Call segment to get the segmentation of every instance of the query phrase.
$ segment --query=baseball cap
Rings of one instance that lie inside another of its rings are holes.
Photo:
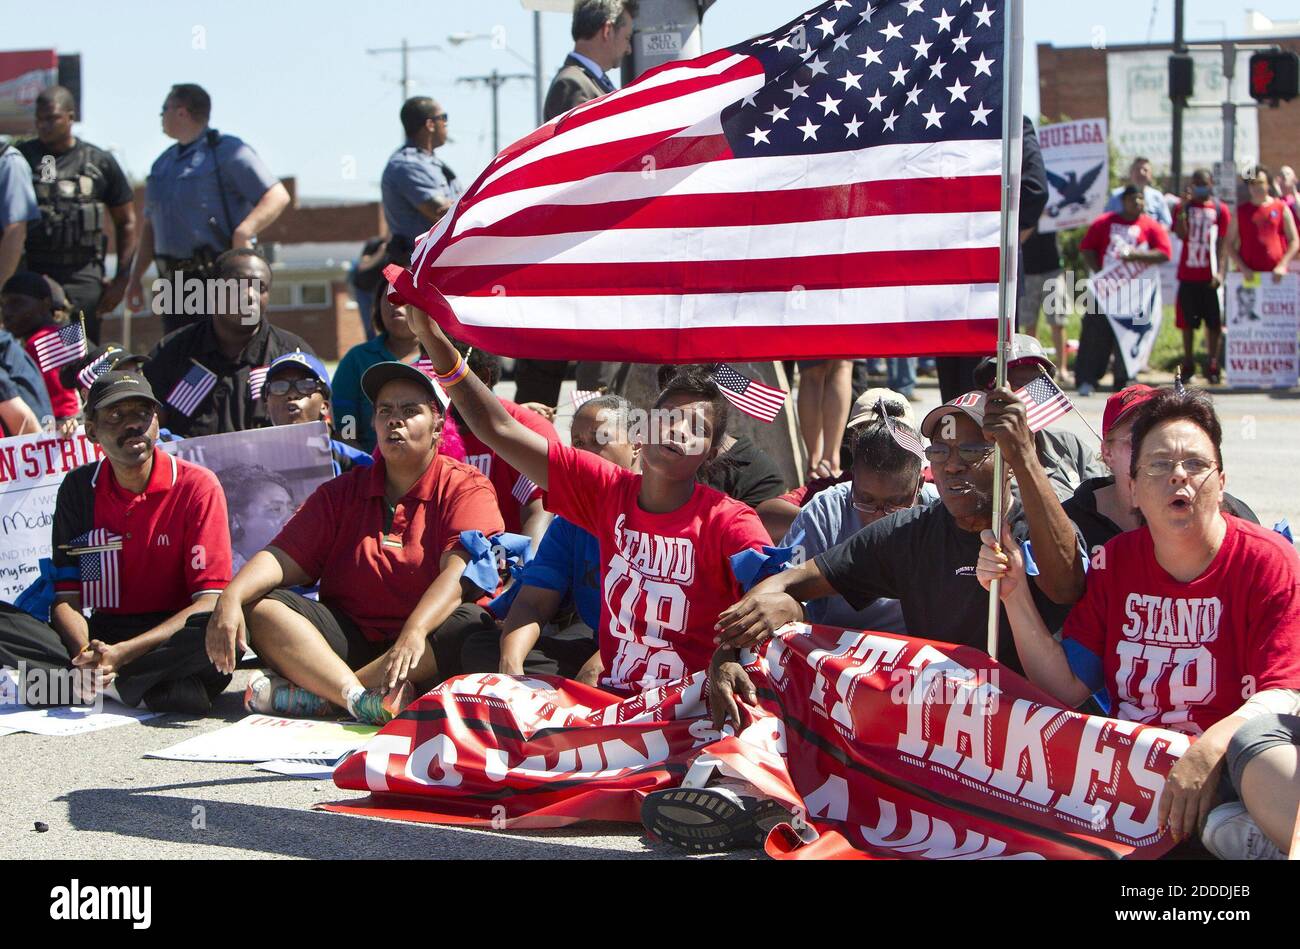
[[[295,350],[294,352],[283,354],[272,361],[269,365],[266,375],[266,382],[271,381],[278,372],[288,366],[296,366],[305,370],[316,378],[325,387],[327,396],[330,391],[330,377],[327,369],[321,360],[311,353]]]
[[[138,373],[122,371],[111,371],[99,377],[90,388],[86,402],[86,411],[90,413],[128,399],[139,398],[147,399],[157,405],[162,406],[156,398],[148,381]]]
[[[1021,362],[1038,362],[1049,376],[1054,378],[1057,373],[1057,367],[1048,356],[1042,345],[1036,337],[1026,334],[1013,334],[1011,351],[1007,361],[1008,369]],[[996,358],[986,356],[976,367],[973,373],[973,379],[976,386],[983,389],[992,389],[996,378]]]
[[[52,306],[55,311],[61,311],[70,310],[71,306],[62,285],[47,275],[41,275],[49,287]]]
[[[4,284],[1,293],[27,297],[40,300],[53,300],[52,292],[49,284],[44,277],[31,271],[19,271],[11,276]]]
[[[877,403],[882,400],[891,405],[900,405],[904,408],[901,415],[895,416],[912,428],[916,426],[915,417],[910,401],[900,393],[888,388],[879,387],[867,389],[854,402],[845,428],[849,428],[868,423],[879,417],[877,411]]]
[[[933,439],[933,433],[939,419],[947,415],[963,413],[970,417],[982,428],[988,395],[982,391],[970,391],[930,411],[923,420],[920,431],[923,436]]]
[[[1102,438],[1106,438],[1113,428],[1131,415],[1139,407],[1153,398],[1159,392],[1156,388],[1142,384],[1133,384],[1110,396],[1106,402],[1103,415],[1102,430]]]
[[[362,391],[371,402],[375,402],[379,391],[388,382],[399,379],[411,381],[425,389],[445,412],[450,400],[441,387],[428,375],[411,365],[395,361],[387,361],[373,364],[365,371],[361,379]]]

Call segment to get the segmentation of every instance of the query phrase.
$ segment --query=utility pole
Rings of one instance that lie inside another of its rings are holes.
[[[542,125],[544,120],[543,115],[544,104],[542,54],[542,34],[541,15],[540,11],[533,11],[534,53],[533,57],[535,96],[535,120],[538,127]]]
[[[403,103],[412,96],[412,84],[409,71],[409,56],[410,52],[435,51],[442,51],[442,47],[436,45],[410,46],[407,39],[403,37],[400,47],[372,49],[365,51],[370,55],[401,53],[401,77],[402,99]]]
[[[1182,97],[1175,97],[1172,104],[1171,157],[1171,192],[1182,195],[1183,112],[1186,100]],[[1175,55],[1187,53],[1184,31],[1184,0],[1174,0],[1174,37],[1173,42]]]
[[[509,80],[521,80],[530,81],[534,79],[533,75],[519,73],[511,74],[501,74],[494,68],[490,74],[483,76],[477,76],[459,77],[456,82],[486,85],[491,90],[492,100],[492,147],[494,156],[500,152],[499,129],[499,88]]]

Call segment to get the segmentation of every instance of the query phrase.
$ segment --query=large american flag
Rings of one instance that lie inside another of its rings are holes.
[[[82,604],[84,608],[99,609],[106,608],[117,609],[120,605],[120,581],[121,571],[119,559],[123,541],[122,537],[104,528],[91,530],[73,539],[69,545],[69,553],[77,557],[82,594]]]
[[[666,64],[624,88],[577,107],[504,150],[414,250],[411,275],[389,268],[399,296],[435,314],[453,336],[513,356],[681,362],[992,351],[996,342],[1002,166],[1003,0],[832,0],[769,34],[686,61]],[[1018,148],[1019,116],[1009,129]]]
[[[1037,432],[1071,411],[1074,407],[1068,398],[1052,379],[1044,375],[1037,377],[1013,393],[1025,405],[1028,427],[1033,432]]]
[[[88,350],[87,339],[83,324],[79,321],[59,328],[55,331],[44,334],[33,341],[33,347],[41,373],[47,373],[62,366],[86,357]]]

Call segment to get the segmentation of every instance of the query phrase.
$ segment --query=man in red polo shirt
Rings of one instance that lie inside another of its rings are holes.
[[[491,614],[473,601],[487,593],[462,578],[471,558],[459,540],[462,531],[477,530],[490,537],[505,529],[491,483],[476,469],[437,453],[446,409],[440,392],[423,372],[397,361],[373,364],[362,377],[362,390],[373,404],[379,456],[371,468],[357,468],[319,487],[267,548],[251,557],[218,601],[208,627],[208,652],[217,668],[232,673],[237,655],[235,644],[248,642],[277,674],[252,681],[245,700],[249,710],[293,716],[330,716],[343,708],[360,721],[383,724],[410,698],[410,684],[429,685],[459,671],[461,644],[471,634],[494,626]],[[320,583],[318,603],[284,588]]]
[[[136,373],[112,371],[101,376],[89,390],[85,420],[86,436],[99,446],[105,458],[72,471],[59,486],[53,525],[53,563],[76,578],[59,580],[49,626],[26,614],[0,612],[0,664],[52,670],[74,667],[102,675],[99,685],[112,681],[107,693],[131,706],[143,703],[153,711],[204,714],[231,679],[213,668],[205,653],[202,625],[185,625],[190,618],[210,611],[230,579],[231,555],[225,500],[217,479],[209,470],[171,456],[157,447],[159,405],[147,381]]]

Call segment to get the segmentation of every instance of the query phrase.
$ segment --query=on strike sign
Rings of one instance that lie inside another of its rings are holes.
[[[1226,285],[1226,370],[1229,384],[1234,387],[1265,388],[1288,388],[1296,385],[1300,375],[1300,356],[1297,349],[1297,335],[1300,331],[1300,277],[1293,273],[1276,282],[1270,274],[1256,274],[1248,281],[1238,272],[1228,274]]]

